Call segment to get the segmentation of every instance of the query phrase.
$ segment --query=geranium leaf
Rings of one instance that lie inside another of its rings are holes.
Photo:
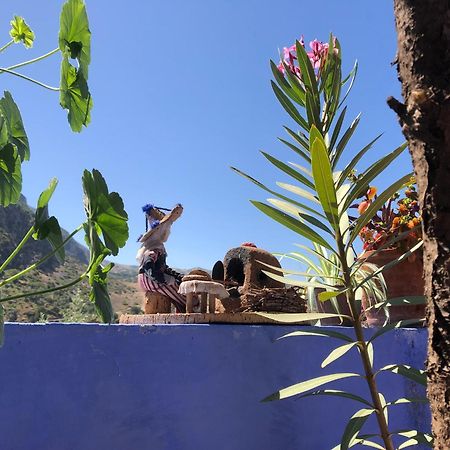
[[[16,147],[9,143],[0,148],[0,205],[4,207],[18,202],[22,188],[21,160]]]
[[[80,132],[83,125],[86,126],[90,123],[90,114],[93,104],[92,98],[88,88],[87,82],[82,71],[76,68],[70,64],[67,57],[64,57],[61,66],[60,101],[61,106],[68,111],[68,120],[72,130],[76,132]]]
[[[17,148],[21,161],[29,160],[30,152],[28,139],[24,127],[19,109],[8,91],[4,91],[4,97],[0,99],[0,113],[4,120],[2,124],[2,137],[7,136],[7,141],[17,147]],[[6,127],[4,131],[3,127]]]
[[[88,69],[90,61],[90,43],[91,33],[89,29],[89,25],[85,5],[83,0],[68,0],[63,6],[60,18],[59,47],[62,53],[68,58],[77,59],[79,64],[79,68],[83,75],[86,81],[88,78]]]
[[[39,228],[40,225],[47,220],[49,216],[48,213],[48,204],[56,188],[58,182],[56,178],[53,178],[50,182],[48,188],[43,191],[40,195],[38,200],[37,207],[35,213],[35,229]]]
[[[109,294],[107,288],[107,274],[114,265],[111,263],[103,269],[100,265],[96,267],[95,271],[91,271],[89,279],[91,290],[89,297],[94,304],[97,311],[104,323],[110,323],[114,320],[114,315]]]
[[[35,225],[35,232],[33,236],[36,240],[40,240],[47,239],[51,245],[53,249],[58,249],[55,254],[59,261],[63,262],[65,258],[65,250],[63,244],[62,230],[61,229],[57,219],[53,216],[43,221],[43,217],[42,214],[40,218],[41,222],[37,225]]]
[[[10,22],[12,28],[9,33],[11,37],[14,41],[16,43],[22,42],[27,49],[32,48],[35,36],[31,29],[22,17],[18,16],[14,16],[14,18]]]

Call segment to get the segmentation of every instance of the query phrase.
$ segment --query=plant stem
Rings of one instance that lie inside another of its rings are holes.
[[[0,53],[7,49],[8,47],[14,43],[14,40],[13,39],[7,43],[0,48]]]
[[[64,241],[51,252],[44,257],[40,260],[18,273],[11,277],[7,279],[0,282],[0,287],[4,286],[4,285],[14,281],[42,264],[55,254],[59,250],[77,233],[84,227],[81,225],[75,229]]]
[[[26,293],[18,294],[8,297],[0,299],[0,304],[4,302],[21,298],[33,296],[46,294],[57,291],[61,290],[66,289],[82,281],[86,277],[88,273],[84,271],[84,273],[74,280],[64,285],[51,288],[43,290]]]
[[[60,89],[59,88],[50,86],[43,83],[39,81],[14,71],[10,70],[7,68],[0,68],[0,73],[5,72],[10,74],[21,78],[36,84],[47,89],[54,91],[59,91]]]
[[[33,59],[8,67],[7,70],[12,70],[40,61],[58,52],[60,48],[57,48],[45,54]]]
[[[378,389],[376,384],[375,377],[369,355],[367,344],[364,338],[360,315],[356,309],[355,298],[355,292],[352,285],[351,278],[351,272],[347,264],[346,254],[342,238],[338,229],[336,233],[336,240],[339,251],[339,257],[341,261],[345,283],[345,287],[348,288],[347,295],[348,304],[354,321],[353,325],[365,374],[365,376],[375,410],[381,436],[383,440],[386,450],[394,450],[394,448],[384,413],[383,406],[381,402]]]
[[[19,252],[28,240],[32,235],[34,231],[34,226],[31,226],[31,227],[26,234],[22,240],[13,251],[0,267],[0,273],[2,273],[13,259]]]

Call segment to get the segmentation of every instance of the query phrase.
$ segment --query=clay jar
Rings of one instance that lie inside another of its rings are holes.
[[[415,296],[424,295],[423,264],[423,256],[422,251],[418,250],[413,256],[413,258],[409,258],[382,272],[387,286],[387,299],[405,296]],[[390,319],[390,323],[394,323],[401,320],[412,319],[420,319],[425,317],[425,304],[419,305],[401,305],[389,307]],[[390,262],[403,254],[402,250],[396,249],[383,249],[373,256],[374,250],[365,252],[360,257],[360,259],[368,259],[368,262],[376,265],[380,267]],[[377,310],[374,308],[366,311],[366,322],[368,326],[382,326],[386,319],[383,308]],[[362,308],[365,309],[370,306],[371,301],[363,291],[362,300]]]

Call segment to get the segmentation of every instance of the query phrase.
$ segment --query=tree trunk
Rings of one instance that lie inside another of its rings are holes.
[[[398,45],[397,61],[399,78],[402,84],[403,104],[392,98],[388,99],[388,105],[397,112],[404,135],[408,141],[416,175],[423,218],[425,291],[428,303],[427,314],[429,332],[427,369],[428,375],[428,392],[432,413],[432,428],[435,440],[435,449],[449,449],[450,443],[450,233],[450,0],[394,0]]]

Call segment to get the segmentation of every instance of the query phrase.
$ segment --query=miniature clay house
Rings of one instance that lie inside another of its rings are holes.
[[[276,257],[262,249],[247,245],[242,246],[231,249],[227,252],[224,258],[224,278],[225,286],[229,287],[236,286],[241,297],[241,302],[246,303],[246,296],[251,289],[276,288],[285,288],[284,284],[269,277],[262,271],[271,272],[277,275],[282,274],[264,264],[279,268],[281,267]]]

